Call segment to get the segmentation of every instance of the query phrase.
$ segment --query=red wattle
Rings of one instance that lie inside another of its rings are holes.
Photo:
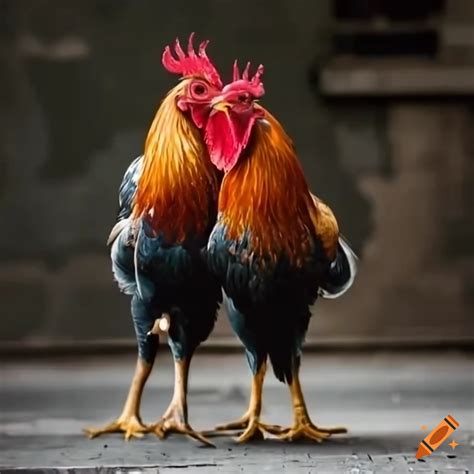
[[[207,122],[205,130],[205,140],[210,154],[210,158],[213,164],[220,170],[226,172],[231,170],[237,162],[242,152],[247,146],[250,134],[255,118],[250,114],[246,115],[240,114],[236,114],[231,111],[226,113],[219,111],[211,114]]]

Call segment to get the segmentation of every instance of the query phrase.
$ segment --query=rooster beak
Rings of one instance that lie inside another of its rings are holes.
[[[211,110],[212,108],[211,115],[217,112],[222,112],[227,114],[232,105],[221,96],[218,96],[213,99],[210,104]]]

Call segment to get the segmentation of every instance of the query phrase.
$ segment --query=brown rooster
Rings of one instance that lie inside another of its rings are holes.
[[[208,247],[209,266],[222,284],[231,325],[245,347],[246,355],[253,377],[250,405],[244,416],[235,422],[220,426],[217,430],[244,429],[238,441],[244,442],[254,437],[261,437],[265,431],[288,441],[303,437],[319,442],[332,434],[346,432],[344,428],[325,429],[313,424],[307,410],[299,378],[299,372],[302,346],[311,316],[309,308],[319,296],[333,298],[341,295],[352,285],[356,271],[357,258],[339,233],[338,224],[330,208],[311,194],[292,142],[277,119],[255,102],[265,93],[261,79],[263,66],[259,67],[255,75],[249,79],[249,64],[241,77],[235,64],[233,82],[223,88],[223,94],[213,100],[213,109],[219,111],[210,118],[209,129],[217,128],[228,132],[214,135],[209,144],[211,159],[218,169],[225,172],[219,197],[218,219],[210,237]],[[293,405],[294,423],[288,428],[262,424],[260,420],[262,390],[268,357],[271,362],[276,377],[289,385]]]
[[[114,276],[121,290],[132,297],[131,308],[138,346],[138,359],[135,373],[124,408],[116,421],[100,429],[88,428],[87,433],[92,437],[111,432],[123,432],[126,439],[142,436],[144,432],[152,431],[162,438],[171,432],[188,435],[207,444],[212,444],[189,426],[187,410],[187,389],[189,365],[195,349],[212,332],[221,295],[220,286],[208,271],[203,254],[211,230],[215,222],[220,175],[211,162],[204,137],[211,137],[216,130],[209,130],[208,125],[212,100],[221,93],[222,83],[217,71],[206,54],[207,41],[200,44],[198,53],[194,50],[191,35],[186,54],[176,40],[175,58],[168,47],[163,51],[162,62],[167,71],[181,75],[183,79],[166,96],[156,114],[146,139],[144,155],[136,159],[127,170],[120,188],[118,221],[112,231],[109,239]],[[158,336],[155,321],[164,317],[169,324],[168,340],[175,362],[175,385],[173,398],[167,410],[158,422],[148,428],[142,423],[139,412],[142,391],[152,368],[158,346]]]

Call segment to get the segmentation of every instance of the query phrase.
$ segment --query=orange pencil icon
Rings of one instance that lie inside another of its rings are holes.
[[[459,423],[450,415],[449,415],[442,420],[436,428],[431,431],[429,435],[424,438],[419,445],[416,455],[417,459],[430,455],[459,427]]]

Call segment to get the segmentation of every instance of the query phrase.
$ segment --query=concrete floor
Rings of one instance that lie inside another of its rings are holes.
[[[187,439],[174,436],[163,442],[150,435],[144,439],[125,443],[118,434],[88,441],[81,433],[82,427],[101,424],[113,419],[120,409],[134,365],[134,355],[29,361],[8,361],[3,364],[0,399],[2,411],[0,472],[5,473],[14,468],[37,468],[36,473],[48,468],[71,472],[149,472],[170,473],[181,467],[189,473],[240,472],[350,473],[395,472],[470,472],[474,467],[474,412],[473,355],[468,353],[380,353],[310,354],[304,358],[302,379],[310,411],[315,422],[322,426],[345,425],[350,430],[348,435],[335,437],[324,444],[287,444],[271,439],[241,446],[226,438],[216,438],[217,449],[204,448]],[[190,414],[192,424],[199,430],[240,416],[246,407],[249,378],[243,357],[238,354],[199,354],[195,357],[190,384]],[[153,421],[163,412],[170,398],[172,383],[172,365],[168,355],[161,353],[144,397],[142,414],[145,421]],[[417,461],[414,456],[419,442],[429,432],[420,427],[425,424],[430,430],[449,413],[461,423],[453,437],[460,445],[454,450],[446,443],[430,457]],[[264,402],[264,420],[275,423],[289,424],[291,417],[287,389],[268,373]]]

